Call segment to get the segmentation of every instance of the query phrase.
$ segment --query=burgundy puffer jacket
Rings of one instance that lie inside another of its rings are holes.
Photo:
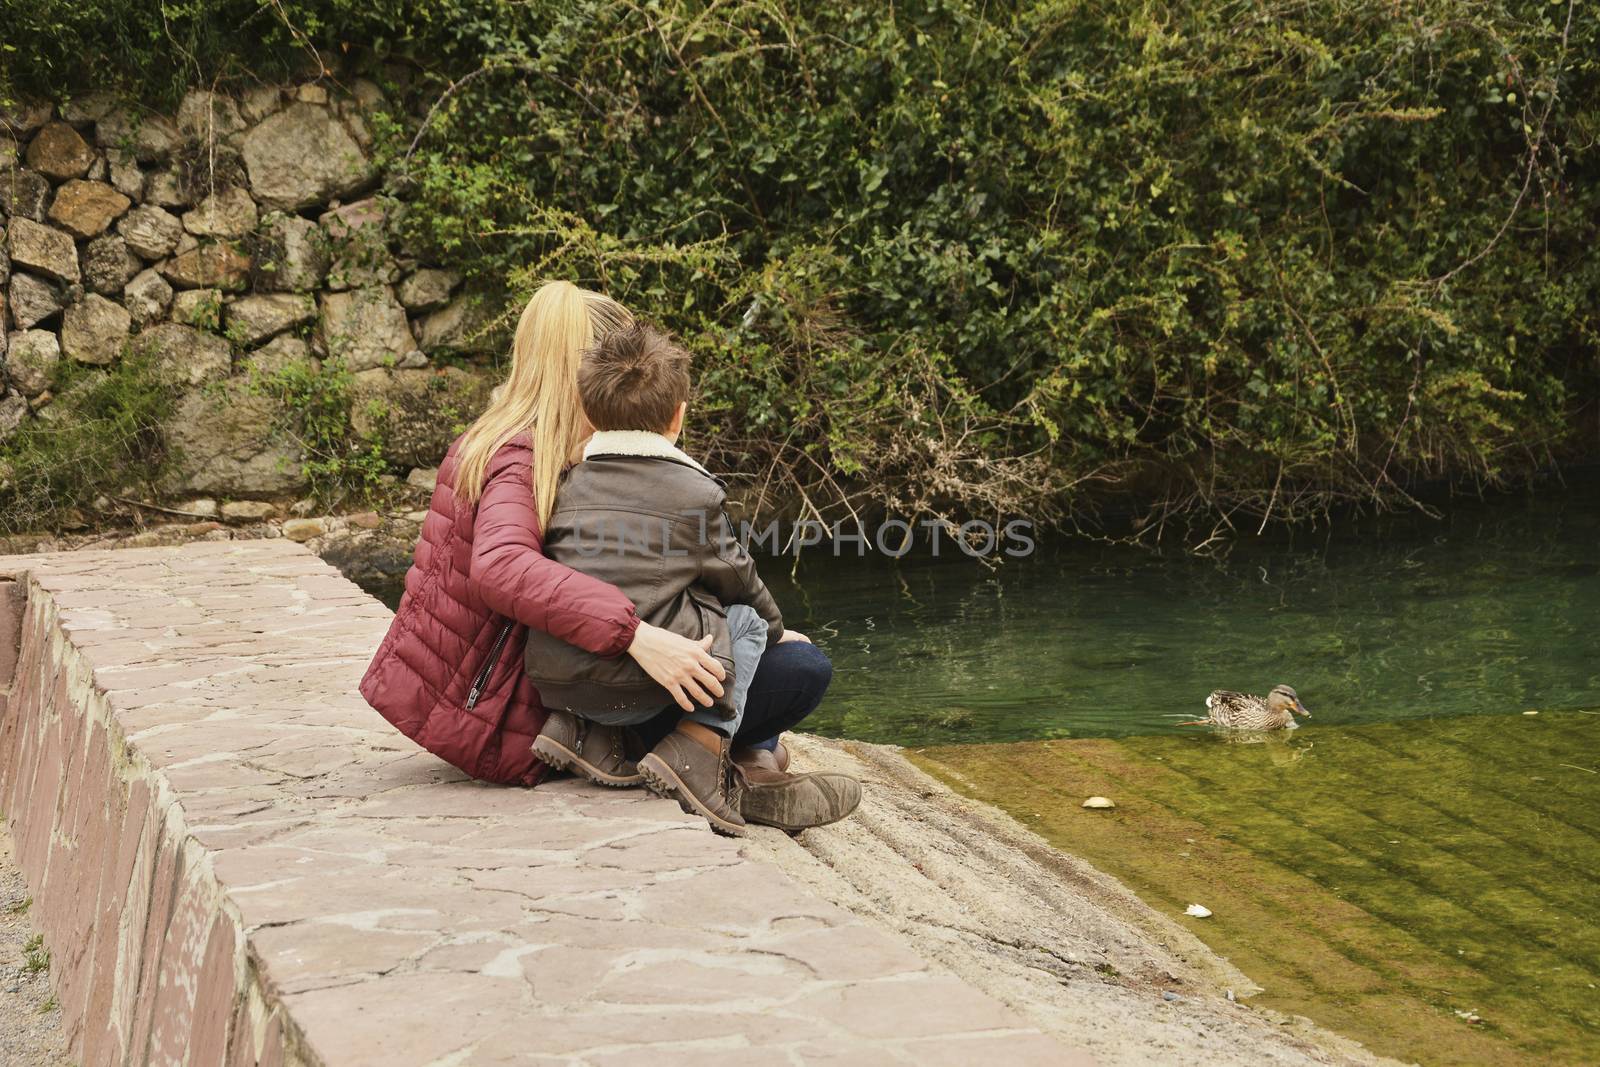
[[[631,642],[639,621],[632,603],[616,588],[544,557],[531,486],[531,443],[525,434],[502,447],[492,458],[477,507],[458,500],[453,490],[459,438],[442,463],[397,613],[359,688],[365,700],[406,736],[477,779],[534,785],[545,770],[530,749],[546,717],[538,694],[523,670],[524,647],[529,626],[603,657],[621,654]]]

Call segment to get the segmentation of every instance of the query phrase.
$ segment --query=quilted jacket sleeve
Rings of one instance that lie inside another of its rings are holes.
[[[626,651],[639,622],[633,603],[615,587],[545,557],[531,490],[531,475],[527,449],[513,445],[502,448],[491,461],[476,512],[469,582],[473,592],[492,610],[599,656],[614,656]]]

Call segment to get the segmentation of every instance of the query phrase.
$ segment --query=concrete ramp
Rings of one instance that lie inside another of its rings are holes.
[[[530,790],[474,784],[391,730],[360,698],[355,687],[391,613],[309,552],[284,540],[22,557],[0,557],[0,800],[47,944],[74,1056],[84,1064],[305,1065],[640,1064],[1076,1064],[1089,1062],[877,926],[832,904],[761,858],[775,843],[742,844],[715,837],[667,801],[561,781]]]

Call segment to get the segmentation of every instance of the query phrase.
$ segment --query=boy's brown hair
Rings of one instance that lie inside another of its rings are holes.
[[[665,335],[640,321],[608,332],[585,352],[578,370],[578,392],[583,411],[596,430],[641,430],[665,432],[672,422],[679,405],[687,400],[690,391],[689,354]]]

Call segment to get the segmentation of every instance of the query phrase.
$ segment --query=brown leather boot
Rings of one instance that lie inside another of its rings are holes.
[[[594,783],[611,787],[633,787],[645,783],[635,763],[628,755],[626,733],[624,727],[596,724],[564,711],[551,711],[541,732],[532,745],[535,754],[547,764],[558,769],[574,771]]]
[[[770,760],[778,771],[783,772],[788,770],[790,763],[790,753],[780,740],[773,750],[768,751],[749,747],[741,747],[732,751],[731,758],[736,764],[756,764],[767,765]]]
[[[848,775],[822,772],[791,774],[780,768],[780,761],[771,751],[746,749],[741,751],[735,765],[735,773],[739,786],[740,813],[747,822],[777,827],[793,833],[835,822],[848,816],[859,806],[862,794],[859,782]]]
[[[715,832],[728,836],[744,836],[746,820],[739,814],[737,797],[732,792],[728,740],[723,738],[718,752],[714,753],[684,733],[675,731],[665,738],[639,762],[639,771],[647,785],[660,795],[676,798],[684,812],[703,816]]]

